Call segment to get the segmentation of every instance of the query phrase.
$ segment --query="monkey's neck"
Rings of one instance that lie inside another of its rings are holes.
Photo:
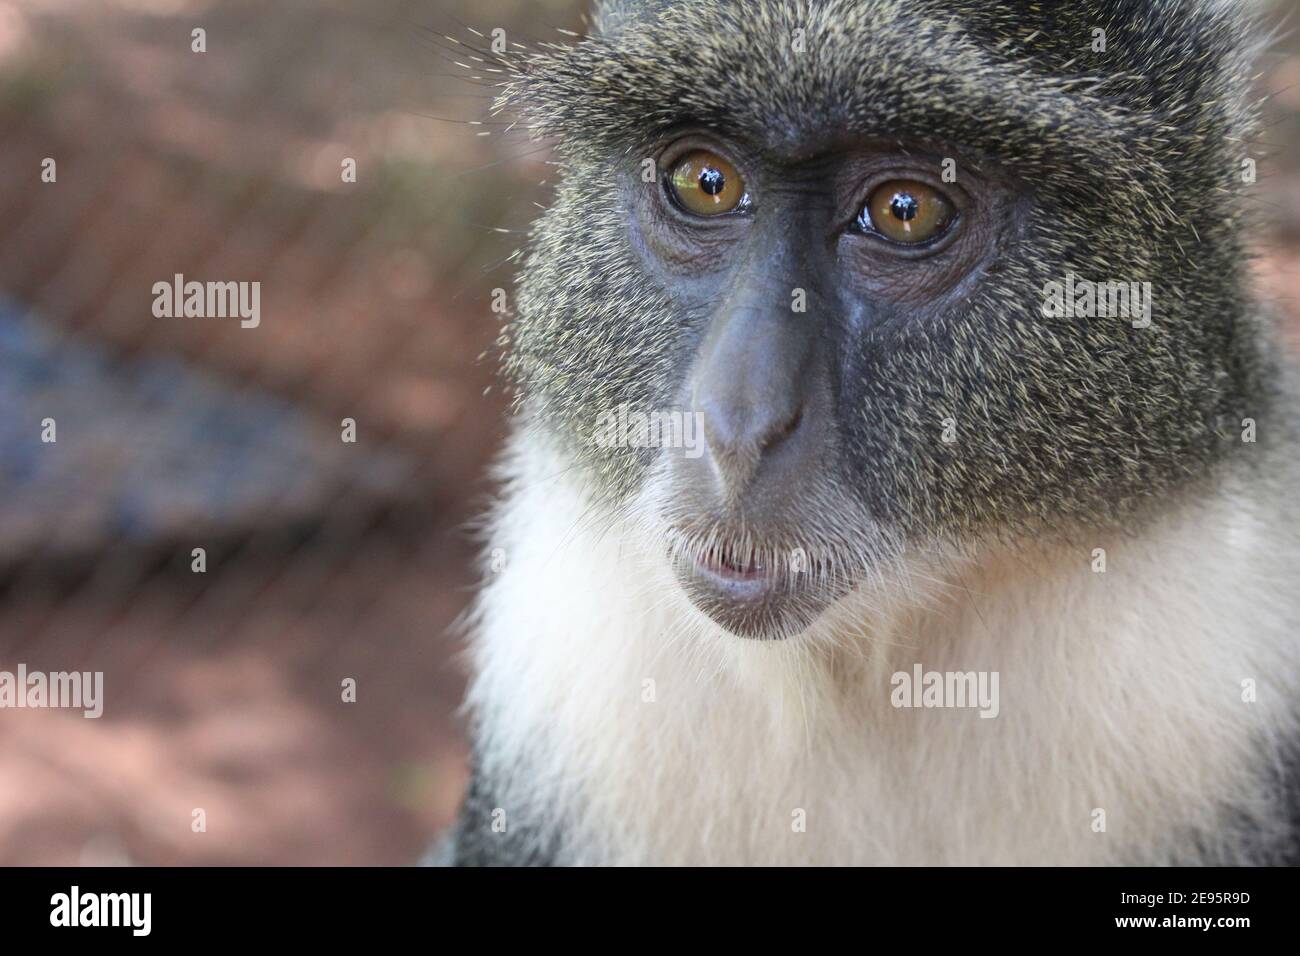
[[[592,522],[591,501],[548,445],[535,436],[517,439],[505,463],[510,486],[490,543],[504,550],[505,566],[484,589],[474,646],[476,674],[470,698],[483,728],[482,760],[507,813],[531,826],[558,828],[564,863],[1104,863],[1250,859],[1258,836],[1277,837],[1284,823],[1281,807],[1269,797],[1269,762],[1292,731],[1285,693],[1297,677],[1294,545],[1278,532],[1293,527],[1254,497],[1225,492],[1178,507],[1135,538],[1112,535],[1023,556],[985,553],[957,566],[915,559],[891,585],[846,599],[805,639],[763,643],[735,638],[711,625],[683,599],[658,551],[634,534]],[[987,707],[900,706],[898,673],[914,678],[928,673],[996,675],[996,716]]]

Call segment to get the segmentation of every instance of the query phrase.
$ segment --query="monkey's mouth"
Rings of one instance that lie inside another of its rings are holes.
[[[746,555],[721,547],[715,547],[708,550],[697,562],[701,571],[723,580],[734,582],[744,581],[770,583],[776,576],[760,556],[757,549],[751,547]]]
[[[749,545],[741,547],[712,543],[695,549],[670,547],[669,552],[679,584],[692,604],[723,628],[739,636],[761,639],[780,639],[794,636],[804,630],[835,598],[835,591],[815,584],[825,578],[825,568],[799,551]]]

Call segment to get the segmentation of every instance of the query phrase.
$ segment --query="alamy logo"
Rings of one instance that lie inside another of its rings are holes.
[[[58,708],[81,709],[85,718],[99,718],[103,711],[103,672],[54,672],[28,671],[26,664],[19,664],[16,672],[0,671],[0,708]]]
[[[183,317],[216,318],[239,317],[242,328],[256,328],[260,323],[260,281],[211,281],[207,282],[185,281],[183,275],[177,273],[171,283],[160,281],[153,284],[152,291],[154,295],[153,316],[160,318]]]
[[[1128,318],[1134,328],[1147,328],[1151,325],[1152,305],[1152,286],[1150,282],[1125,282],[1113,281],[1097,282],[1078,278],[1074,272],[1067,272],[1064,282],[1049,281],[1042,287],[1043,301],[1041,312],[1045,318]]]
[[[636,448],[684,448],[686,458],[699,458],[703,452],[703,415],[698,412],[689,413],[656,411],[649,413],[633,411],[624,403],[600,416],[593,438],[596,445],[603,448],[623,447]]]
[[[50,925],[56,927],[131,927],[134,936],[148,936],[151,931],[151,893],[82,893],[77,885],[73,885],[68,893],[56,893],[51,898]]]
[[[999,693],[999,672],[954,672],[924,671],[920,663],[914,665],[912,672],[895,672],[891,678],[892,691],[889,702],[896,708],[979,708],[981,718],[996,718],[1000,712]]]

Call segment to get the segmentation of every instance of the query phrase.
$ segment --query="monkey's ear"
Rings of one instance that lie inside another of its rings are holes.
[[[593,20],[596,32],[604,36],[615,36],[633,22],[651,18],[664,8],[667,4],[666,0],[596,0],[593,12]]]

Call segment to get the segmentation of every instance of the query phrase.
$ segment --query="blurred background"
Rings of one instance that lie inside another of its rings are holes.
[[[411,864],[454,815],[466,777],[457,619],[472,595],[475,545],[466,527],[492,493],[485,470],[505,431],[505,411],[490,347],[500,332],[491,290],[509,287],[522,232],[548,195],[546,151],[486,116],[493,76],[467,80],[473,63],[444,38],[503,28],[510,43],[560,39],[556,29],[581,31],[583,3],[553,0],[0,0],[0,671],[103,671],[105,714],[95,721],[65,710],[0,710],[0,864]],[[1260,92],[1269,96],[1260,162],[1257,285],[1300,330],[1300,38],[1282,37],[1262,65]],[[261,282],[261,325],[243,329],[238,318],[155,318],[152,285],[184,279]],[[55,419],[57,442],[41,442],[42,420]],[[342,441],[343,419],[355,420],[356,442]],[[203,28],[206,53],[192,51],[194,28]],[[342,682],[356,681],[356,702],[343,701]],[[205,549],[206,571],[194,571],[194,548]],[[193,810],[203,809],[206,831],[193,831]],[[1280,24],[1296,0],[1276,4]]]

